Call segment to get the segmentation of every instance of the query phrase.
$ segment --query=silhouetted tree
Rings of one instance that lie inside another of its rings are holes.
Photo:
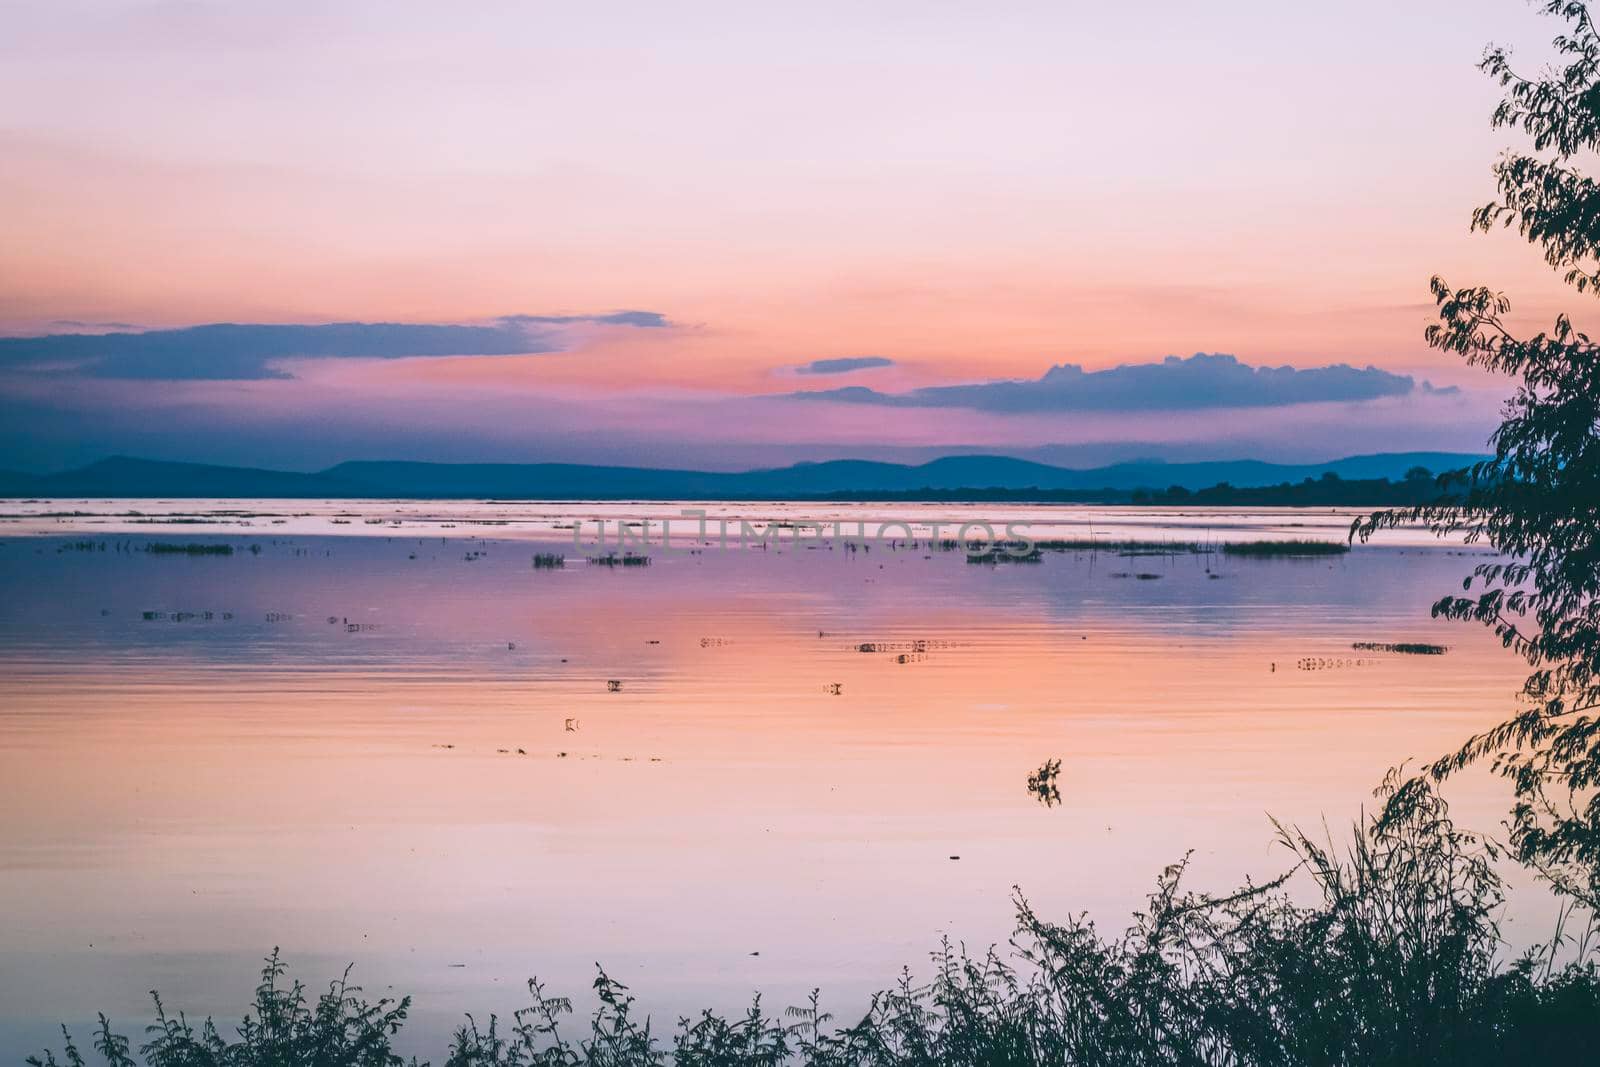
[[[1440,318],[1426,332],[1429,345],[1519,380],[1491,442],[1495,456],[1470,468],[1459,500],[1375,514],[1352,530],[1364,539],[1377,529],[1414,521],[1496,547],[1504,560],[1480,565],[1464,583],[1465,595],[1445,597],[1433,607],[1436,616],[1481,622],[1530,663],[1523,711],[1431,766],[1437,778],[1485,758],[1515,785],[1510,841],[1519,857],[1592,906],[1600,901],[1600,760],[1600,599],[1600,349],[1563,314],[1550,332],[1518,338],[1505,323],[1511,302],[1487,288],[1453,289],[1436,276],[1431,283]],[[1577,167],[1600,151],[1600,35],[1584,2],[1549,0],[1543,8],[1570,25],[1555,41],[1559,63],[1534,78],[1517,74],[1504,48],[1488,48],[1480,66],[1506,90],[1491,122],[1529,135],[1535,154],[1507,153],[1494,166],[1500,197],[1473,213],[1473,228],[1515,227],[1577,291],[1600,295],[1600,186]]]

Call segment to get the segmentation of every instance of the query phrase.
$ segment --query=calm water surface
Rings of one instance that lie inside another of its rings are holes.
[[[648,568],[585,566],[562,528],[579,519],[672,517],[689,504],[0,502],[0,1006],[0,1054],[13,1059],[101,1009],[137,1028],[153,986],[191,1013],[235,1018],[262,954],[281,945],[295,974],[319,983],[352,960],[368,991],[416,994],[411,1044],[435,1057],[462,1011],[509,1013],[535,973],[557,991],[584,993],[599,960],[665,1024],[703,1004],[734,1008],[755,989],[781,1007],[820,984],[829,1008],[845,1016],[948,934],[980,949],[1009,935],[1015,885],[1045,914],[1084,910],[1118,928],[1164,866],[1193,848],[1196,888],[1225,888],[1284,866],[1267,817],[1344,827],[1391,764],[1437,753],[1508,711],[1522,671],[1486,634],[1428,619],[1428,604],[1457,585],[1479,553],[1413,533],[1327,560],[1050,552],[1039,564],[972,565],[958,552],[817,545],[659,555]],[[1032,521],[1033,536],[1135,537],[1170,541],[1342,536],[1350,515],[1333,512],[767,504],[711,508],[766,519],[990,518]],[[1493,829],[1505,802],[1497,784],[1467,779],[1453,793],[1462,821]],[[1049,757],[1061,758],[1061,805],[1047,810],[1025,791],[1026,775]],[[1442,657],[1352,651],[1356,641],[1433,641],[1451,646]],[[192,557],[142,551],[152,540],[232,544],[233,555]],[[566,552],[565,568],[533,570],[538,551]]]

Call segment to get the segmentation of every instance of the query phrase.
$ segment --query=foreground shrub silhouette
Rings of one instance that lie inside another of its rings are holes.
[[[276,949],[266,960],[252,1005],[236,1029],[236,1040],[227,1039],[209,1017],[198,1030],[182,1015],[170,1017],[158,993],[152,992],[156,1020],[146,1028],[147,1040],[140,1050],[144,1061],[152,1067],[198,1067],[202,1065],[312,1065],[374,1067],[402,1062],[390,1047],[407,1015],[411,998],[367,1003],[360,998],[360,988],[349,984],[349,969],[311,1004],[298,980],[284,987],[285,968]],[[138,1062],[130,1053],[130,1040],[113,1032],[109,1020],[102,1013],[92,1046],[109,1067],[133,1067]],[[26,1062],[41,1067],[83,1067],[85,1059],[65,1026],[62,1060],[48,1051],[42,1059],[30,1056]]]
[[[665,1039],[639,1011],[629,990],[601,971],[593,986],[599,1004],[585,1026],[569,1019],[573,1004],[530,981],[531,1004],[507,1020],[466,1018],[444,1060],[445,1067],[619,1067],[656,1064],[699,1065],[1165,1064],[1224,1065],[1367,1064],[1545,1064],[1589,1056],[1600,1047],[1600,977],[1584,938],[1568,939],[1559,928],[1549,942],[1507,962],[1495,917],[1503,899],[1494,845],[1454,827],[1444,802],[1423,779],[1391,777],[1380,791],[1380,813],[1362,818],[1343,850],[1285,826],[1277,834],[1296,860],[1285,876],[1220,897],[1183,889],[1187,859],[1164,870],[1146,907],[1125,932],[1108,938],[1083,915],[1049,923],[1018,897],[1018,928],[1008,950],[973,954],[947,941],[934,955],[931,980],[919,981],[908,971],[851,1025],[835,1025],[815,992],[807,1005],[769,1016],[758,997],[744,1015],[683,1018]],[[366,1066],[401,1064],[393,1045],[411,1000],[365,1002],[344,975],[313,1003],[299,984],[283,987],[284,964],[270,955],[254,1003],[229,1038],[209,1018],[200,1028],[168,1015],[160,1000],[139,1057],[151,1067]],[[103,1018],[92,1047],[109,1067],[136,1065],[130,1043]],[[66,1032],[65,1052],[28,1060],[42,1067],[81,1067],[86,1059]]]
[[[1458,595],[1443,597],[1433,607],[1435,616],[1483,624],[1530,665],[1520,711],[1431,764],[1427,771],[1438,780],[1483,761],[1511,783],[1516,797],[1510,820],[1510,845],[1519,859],[1591,909],[1600,907],[1600,657],[1600,345],[1563,313],[1549,332],[1519,336],[1507,296],[1484,287],[1453,288],[1436,276],[1431,283],[1439,318],[1425,333],[1430,346],[1518,381],[1492,439],[1494,456],[1442,481],[1450,491],[1435,502],[1376,513],[1351,528],[1363,540],[1379,530],[1414,522],[1496,548],[1499,558],[1475,567]],[[1600,151],[1600,27],[1580,0],[1541,0],[1540,8],[1568,24],[1555,41],[1556,63],[1529,77],[1514,70],[1507,49],[1490,47],[1480,65],[1505,91],[1492,125],[1526,134],[1534,151],[1506,153],[1494,166],[1499,196],[1473,213],[1474,229],[1512,228],[1535,246],[1578,292],[1600,296],[1600,186],[1590,175]]]

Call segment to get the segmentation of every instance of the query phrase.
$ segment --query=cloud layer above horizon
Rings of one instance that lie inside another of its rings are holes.
[[[655,312],[631,310],[592,315],[505,315],[485,325],[345,322],[312,325],[215,323],[180,328],[125,332],[52,334],[28,337],[0,338],[0,369],[67,371],[98,378],[160,380],[260,380],[293,378],[279,363],[297,359],[393,359],[423,357],[525,355],[565,350],[565,329],[576,326],[668,327],[667,317]]]
[[[668,328],[671,320],[659,312],[631,310],[587,315],[505,315],[484,324],[433,323],[205,324],[181,328],[0,338],[0,371],[118,380],[219,382],[289,380],[295,361],[428,359],[536,355],[568,350],[574,327]],[[1081,412],[1134,412],[1276,407],[1316,403],[1352,403],[1406,396],[1420,389],[1414,377],[1369,365],[1361,368],[1342,363],[1301,369],[1291,366],[1251,366],[1232,355],[1199,353],[1186,358],[1168,356],[1158,362],[1126,363],[1098,371],[1070,363],[1054,364],[1037,379],[1002,379],[921,387],[893,393],[859,385],[779,394],[772,399],[917,409],[963,409],[1002,416]],[[897,361],[883,356],[821,358],[792,368],[797,375],[826,376],[893,367]],[[1423,381],[1420,391],[1438,394],[1452,393]]]
[[[1545,329],[1571,293],[1534,251],[1462,225],[1494,185],[1486,170],[1507,137],[1485,120],[1499,91],[1475,66],[1487,40],[1544,50],[1554,24],[1532,7],[1462,0],[1446,20],[1409,17],[1384,0],[1264,10],[1248,0],[1164,7],[1158,35],[1145,8],[1027,3],[1003,19],[979,5],[476,5],[446,14],[426,3],[323,5],[301,20],[260,5],[17,0],[0,9],[0,193],[10,210],[0,260],[0,467],[53,468],[115,453],[273,465],[401,456],[745,465],[807,458],[1088,445],[1321,458],[1359,448],[1474,450],[1493,426],[1503,384],[1426,345],[1430,275],[1511,293],[1518,328]],[[1159,361],[1195,352],[1235,354],[1235,365]]]
[[[895,361],[884,357],[873,356],[845,357],[818,359],[794,368],[796,373],[806,375],[827,375],[848,373],[861,370],[883,368],[893,366]]]
[[[1056,364],[1035,380],[1005,379],[958,385],[924,387],[900,393],[887,393],[860,386],[792,393],[798,399],[913,408],[961,408],[1003,414],[1097,411],[1143,411],[1270,407],[1312,403],[1355,402],[1408,395],[1418,388],[1415,378],[1369,366],[1360,369],[1344,363],[1307,369],[1245,365],[1232,355],[1198,353],[1187,358],[1169,356],[1157,363],[1123,364],[1100,371],[1088,371],[1076,364]],[[1423,390],[1448,394],[1454,387],[1437,390],[1424,381]]]

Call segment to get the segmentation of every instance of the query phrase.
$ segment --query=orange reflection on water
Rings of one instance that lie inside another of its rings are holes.
[[[599,959],[660,1014],[737,1003],[754,988],[788,1004],[819,983],[846,1013],[948,933],[978,946],[1007,936],[1015,885],[1044,912],[1086,909],[1116,927],[1166,864],[1195,848],[1195,885],[1222,888],[1282,867],[1266,816],[1342,826],[1392,763],[1440,752],[1509,708],[1519,665],[1479,633],[1429,621],[1425,606],[1470,564],[1445,553],[1362,548],[1330,563],[1047,553],[1042,564],[968,565],[959,552],[774,550],[663,557],[647,568],[532,570],[524,543],[365,538],[265,542],[262,553],[187,559],[114,551],[56,552],[56,541],[10,541],[1,555],[0,657],[0,909],[13,918],[1,938],[0,994],[13,1035],[41,1034],[67,1008],[140,1017],[151,984],[192,1011],[232,1012],[251,984],[251,962],[275,944],[310,978],[354,960],[369,987],[418,993],[417,1042],[436,1046],[462,1010],[508,1012],[529,974],[577,993]],[[1030,770],[1060,757],[1061,805],[1045,809],[1024,788]],[[1460,794],[1462,821],[1492,826],[1502,799],[1479,782]],[[1353,641],[1448,642],[1451,653],[1423,658],[1353,651]]]

